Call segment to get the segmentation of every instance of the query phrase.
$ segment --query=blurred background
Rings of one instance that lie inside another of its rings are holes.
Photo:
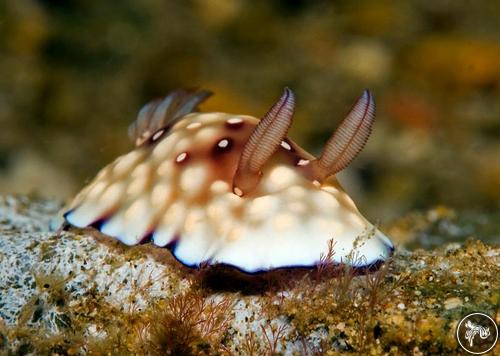
[[[290,86],[297,95],[297,111],[290,137],[313,153],[317,153],[365,87],[373,91],[379,107],[374,133],[365,149],[341,178],[366,217],[383,223],[412,211],[444,206],[459,210],[481,211],[500,218],[500,42],[499,21],[500,1],[469,1],[457,0],[411,1],[203,0],[180,1],[155,0],[110,2],[95,0],[8,0],[0,3],[0,194],[19,193],[67,200],[83,186],[100,168],[131,148],[125,129],[145,102],[180,87],[199,87],[211,90],[216,94],[202,106],[202,111],[220,111],[261,116],[279,96],[284,86]]]

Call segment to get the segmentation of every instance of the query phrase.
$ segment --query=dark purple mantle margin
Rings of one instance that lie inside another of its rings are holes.
[[[246,275],[261,275],[269,272],[273,272],[282,270],[307,269],[313,269],[318,267],[318,264],[308,265],[298,265],[284,266],[266,270],[247,271],[235,265],[223,263],[218,263],[216,264],[209,264],[209,267],[225,267],[234,269]],[[378,259],[373,262],[362,266],[351,266],[351,267],[356,275],[360,275],[375,272],[387,261],[382,259]],[[210,262],[209,260],[198,264],[187,264],[177,257],[175,253],[175,249],[178,243],[179,239],[177,236],[173,241],[165,246],[176,260],[184,266],[193,269],[198,269],[205,263]],[[385,245],[389,248],[389,257],[391,257],[394,252],[395,248],[392,246]],[[343,263],[332,263],[332,266],[338,266],[343,265]]]
[[[281,270],[308,269],[312,269],[317,268],[318,264],[308,265],[298,265],[284,266],[266,270],[267,269],[252,271],[247,271],[240,267],[231,264],[221,263],[213,265],[209,264],[209,267],[225,267],[234,269],[246,275],[262,275],[269,272],[273,272]],[[384,264],[385,260],[381,259],[378,259],[373,262],[362,266],[351,266],[351,267],[356,275],[360,275],[375,272]],[[184,266],[193,269],[199,269],[203,264],[211,262],[209,260],[196,264],[187,264],[175,255],[175,250],[179,241],[179,236],[176,236],[170,243],[163,247],[168,249],[176,260]],[[106,219],[100,219],[95,222],[88,225],[95,228],[100,231],[100,230]],[[142,238],[139,244],[144,244],[150,241],[153,234],[152,232],[148,232],[148,234]],[[387,246],[389,250],[389,258],[393,254],[395,249],[394,246]],[[66,223],[72,226],[66,219],[66,216],[70,214],[73,210],[69,210],[63,214]],[[333,263],[332,266],[337,266],[342,265],[342,263]],[[120,239],[109,236],[112,238],[119,240]],[[157,246],[158,248],[162,248],[161,246]]]

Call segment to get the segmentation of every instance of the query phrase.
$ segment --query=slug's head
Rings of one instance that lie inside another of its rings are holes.
[[[176,91],[163,99],[149,103],[141,110],[137,119],[129,128],[129,135],[137,147],[131,152],[120,157],[101,171],[92,183],[77,196],[65,216],[68,222],[79,227],[91,225],[129,245],[152,240],[156,245],[170,248],[173,254],[186,265],[195,266],[201,263],[232,265],[246,272],[266,271],[274,268],[294,266],[314,266],[328,250],[330,239],[335,241],[335,261],[344,261],[354,249],[356,239],[371,229],[375,231],[360,250],[368,264],[387,258],[392,250],[392,242],[364,219],[333,176],[348,165],[360,151],[368,138],[374,119],[375,105],[371,94],[366,90],[327,143],[317,159],[286,137],[292,123],[295,101],[292,91],[286,87],[282,96],[260,120],[249,116],[218,113],[195,113],[196,106],[211,94],[204,91]]]

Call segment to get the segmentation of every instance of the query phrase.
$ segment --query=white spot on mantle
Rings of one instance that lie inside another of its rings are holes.
[[[179,163],[184,161],[187,157],[187,154],[188,153],[184,152],[180,154],[176,157],[176,162]]]
[[[285,149],[289,151],[291,150],[291,146],[285,141],[282,141],[281,144],[281,146]]]
[[[229,141],[226,139],[224,139],[218,142],[218,147],[222,148],[226,148],[229,144]]]
[[[227,121],[228,124],[238,124],[243,122],[244,121],[240,118],[237,117],[229,119]]]
[[[157,140],[162,136],[165,131],[164,129],[157,131],[152,137],[152,141],[156,141]]]

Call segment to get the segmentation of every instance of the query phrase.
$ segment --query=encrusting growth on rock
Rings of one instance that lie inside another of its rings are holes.
[[[340,354],[348,352],[373,355],[400,354],[451,354],[460,352],[454,333],[458,321],[467,313],[479,310],[494,317],[499,300],[498,288],[494,288],[499,272],[499,248],[476,240],[448,243],[433,250],[399,251],[374,273],[360,275],[358,269],[348,264],[338,265],[335,261],[336,242],[330,240],[328,250],[321,256],[321,263],[298,274],[298,270],[278,270],[255,276],[243,275],[263,282],[259,288],[243,290],[218,288],[206,279],[226,279],[225,275],[213,276],[215,267],[203,267],[201,271],[184,267],[175,261],[169,252],[149,244],[128,247],[91,229],[72,229],[57,235],[47,230],[48,220],[54,216],[61,205],[24,199],[20,210],[12,196],[7,204],[0,197],[0,213],[6,217],[0,224],[0,246],[5,258],[0,258],[0,304],[0,353],[29,354],[165,354],[178,350],[199,354],[253,354],[287,353],[295,354]],[[453,233],[483,236],[483,231],[458,216],[441,215],[435,220],[435,210],[423,215],[431,218],[427,220],[411,215],[392,229],[400,234],[420,232],[437,224]],[[165,340],[179,334],[184,329],[180,343],[166,344]],[[265,278],[268,273],[283,273],[271,285]],[[476,226],[483,224],[483,215]]]

